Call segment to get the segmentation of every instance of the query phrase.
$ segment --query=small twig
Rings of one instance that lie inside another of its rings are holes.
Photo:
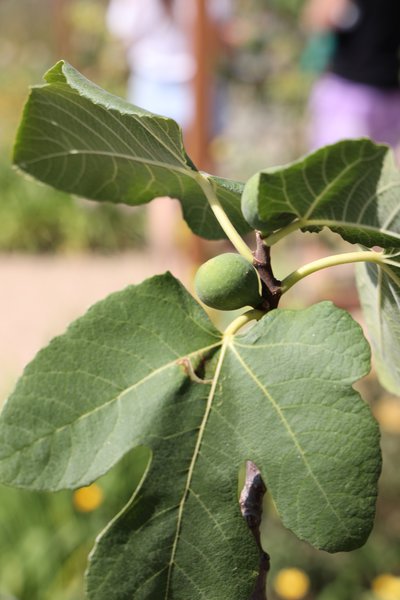
[[[266,487],[262,479],[260,472],[254,463],[250,461],[246,461],[246,474],[245,483],[240,495],[239,502],[242,514],[247,524],[255,539],[260,552],[259,571],[254,590],[248,600],[267,600],[266,584],[270,565],[270,557],[263,549],[261,543],[260,528],[262,516],[262,510],[263,498],[266,492]]]
[[[251,263],[252,261],[252,252],[235,228],[226,213],[217,196],[214,183],[207,174],[193,171],[192,174],[201,188],[220,226],[238,253]]]
[[[183,366],[185,373],[189,376],[190,380],[196,383],[205,384],[211,384],[213,379],[203,379],[197,375],[189,358],[188,357],[184,357],[178,360],[177,359],[177,364]]]
[[[274,277],[271,265],[270,254],[270,247],[265,244],[259,231],[256,231],[256,249],[253,254],[254,257],[253,264],[259,275],[262,285],[262,293],[263,301],[259,308],[260,308],[267,312],[277,307],[282,293],[281,282]]]

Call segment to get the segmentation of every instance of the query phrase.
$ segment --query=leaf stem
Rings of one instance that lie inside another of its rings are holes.
[[[196,173],[196,180],[202,189],[217,220],[223,230],[237,251],[247,260],[251,263],[253,263],[253,253],[236,230],[229,219],[216,195],[214,187],[208,178],[204,175],[200,173]]]
[[[334,266],[358,262],[371,262],[384,264],[384,259],[383,252],[367,251],[358,251],[334,255],[316,260],[301,267],[290,274],[282,280],[282,294],[286,292],[294,285],[306,276],[323,269]]]
[[[264,238],[264,243],[269,246],[273,245],[291,233],[298,230],[305,225],[302,219],[297,219],[288,225],[280,229],[268,236]]]
[[[232,336],[236,334],[238,330],[253,320],[258,320],[262,318],[265,314],[265,312],[255,309],[253,309],[241,315],[229,324],[224,333],[224,338]]]

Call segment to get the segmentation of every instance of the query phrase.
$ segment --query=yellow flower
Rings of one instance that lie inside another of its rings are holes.
[[[383,574],[376,577],[372,582],[371,586],[374,593],[379,600],[400,600],[400,577],[397,577],[390,574]]]
[[[382,429],[387,432],[395,434],[400,432],[400,404],[395,396],[384,395],[374,407],[374,414]]]
[[[89,512],[95,510],[102,503],[103,497],[103,492],[101,488],[95,483],[90,485],[76,490],[73,495],[73,503],[75,507],[78,511],[85,512]]]
[[[310,586],[310,581],[308,575],[302,570],[295,568],[286,568],[279,571],[274,581],[274,589],[278,595],[286,600],[301,600],[308,593]]]

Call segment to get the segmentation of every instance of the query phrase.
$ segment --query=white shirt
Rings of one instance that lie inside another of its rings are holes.
[[[192,50],[190,37],[192,17],[195,6],[194,0],[175,0],[173,4],[173,16],[167,14],[160,0],[111,0],[106,17],[109,31],[124,43],[127,49],[127,58],[130,69],[139,75],[152,80],[182,82],[191,80],[195,74],[196,65]],[[208,0],[210,17],[217,22],[227,19],[231,13],[231,0]]]

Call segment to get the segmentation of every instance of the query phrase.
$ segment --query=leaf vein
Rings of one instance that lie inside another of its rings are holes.
[[[321,494],[324,498],[335,519],[340,527],[348,533],[347,529],[342,522],[338,514],[324,489],[315,475],[309,463],[302,447],[299,443],[289,423],[285,417],[279,405],[259,379],[232,344],[231,348],[237,359],[247,373],[269,401],[275,410],[288,434],[297,450],[300,454],[302,460],[307,470]]]

